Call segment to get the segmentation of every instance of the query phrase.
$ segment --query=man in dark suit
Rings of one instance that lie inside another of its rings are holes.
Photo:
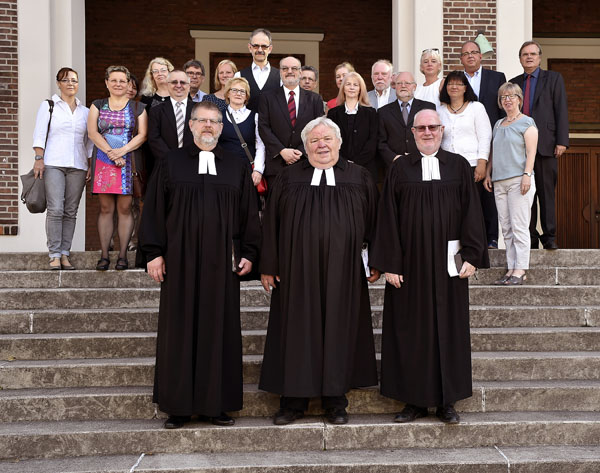
[[[265,93],[260,100],[258,125],[260,135],[265,145],[266,150],[264,175],[267,180],[268,187],[281,169],[298,161],[306,156],[300,134],[305,125],[313,119],[323,115],[323,104],[321,96],[313,92],[302,89],[299,85],[301,70],[301,64],[299,60],[293,57],[286,57],[280,61],[280,73],[283,86],[277,89]]]
[[[252,65],[236,73],[234,77],[243,77],[248,81],[250,88],[250,99],[246,106],[251,110],[257,112],[259,105],[261,95],[265,92],[276,89],[280,87],[280,77],[278,69],[271,67],[268,61],[268,57],[273,48],[272,43],[272,37],[270,31],[262,28],[258,28],[252,32],[248,46],[249,51],[253,58]]]
[[[185,146],[193,142],[193,136],[190,128],[186,125],[189,121],[194,103],[189,97],[189,78],[185,72],[179,70],[175,70],[169,73],[167,80],[170,99],[155,107],[151,107],[148,128],[148,141],[150,149],[156,160],[161,160],[172,150]]]
[[[379,153],[388,168],[394,160],[401,156],[417,152],[414,135],[411,130],[415,114],[419,111],[425,109],[437,109],[433,103],[414,98],[416,83],[411,73],[407,72],[399,72],[396,77],[396,101],[384,106],[378,110],[379,121],[378,148]]]
[[[484,105],[492,127],[505,114],[498,104],[498,88],[506,82],[505,74],[497,71],[486,69],[481,66],[482,55],[478,44],[473,41],[468,41],[462,44],[461,61],[465,69],[464,73],[479,101]],[[479,181],[477,186],[484,216],[488,244],[488,248],[494,249],[498,247],[498,216],[493,193],[487,191],[483,188],[482,181]]]
[[[519,57],[525,73],[515,77],[510,81],[517,84],[523,89],[524,102],[522,112],[534,118],[539,134],[534,169],[536,188],[536,197],[533,202],[530,228],[532,248],[537,248],[540,240],[546,250],[557,249],[556,236],[555,190],[557,178],[557,160],[565,151],[569,144],[569,132],[567,98],[564,82],[561,74],[555,71],[547,71],[540,68],[542,50],[538,42],[528,40],[520,48]],[[540,236],[537,230],[537,200],[539,200],[541,226],[544,233]]]

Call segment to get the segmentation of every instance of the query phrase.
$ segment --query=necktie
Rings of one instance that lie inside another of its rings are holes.
[[[522,111],[524,114],[530,116],[530,80],[532,76],[528,74],[526,79],[524,95]]]
[[[296,120],[296,108],[294,99],[294,95],[295,95],[293,91],[290,91],[289,95],[288,104],[288,109],[291,122],[292,126],[295,126]]]
[[[214,153],[206,151],[201,151],[199,154],[199,167],[198,174],[206,174],[217,175],[215,163]]]
[[[184,120],[182,108],[182,102],[176,102],[176,124],[178,140],[178,146],[180,149],[183,145],[184,124]]]
[[[402,115],[406,126],[407,124],[408,126],[408,103],[406,102],[402,102]]]
[[[312,180],[311,182],[311,186],[319,186],[324,171],[325,172],[326,182],[328,186],[335,186],[335,177],[334,173],[333,168],[329,168],[324,170],[322,169],[315,168],[313,174]]]
[[[421,163],[422,165],[422,180],[425,181],[437,180],[441,180],[439,168],[439,162],[438,158],[434,155],[422,155]]]

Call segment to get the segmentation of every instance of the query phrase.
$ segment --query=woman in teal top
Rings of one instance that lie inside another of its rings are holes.
[[[504,110],[507,116],[496,123],[493,130],[492,151],[488,161],[484,185],[487,191],[494,193],[499,218],[506,247],[507,273],[494,284],[499,285],[521,285],[526,278],[526,271],[529,267],[530,247],[531,242],[529,228],[531,216],[531,207],[535,193],[535,182],[532,177],[538,137],[538,131],[533,119],[521,113],[523,95],[519,85],[507,82],[498,89],[498,103]]]

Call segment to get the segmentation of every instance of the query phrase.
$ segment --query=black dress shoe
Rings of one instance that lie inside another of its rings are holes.
[[[555,250],[559,249],[559,247],[555,241],[551,241],[543,244],[543,248],[547,250]]]
[[[170,415],[164,424],[164,428],[169,429],[177,429],[182,427],[185,423],[190,421],[190,416],[178,416]]]
[[[452,405],[446,405],[444,406],[439,406],[436,410],[436,416],[443,422],[449,424],[457,424],[460,422],[460,418],[458,414]]]
[[[218,426],[231,426],[235,424],[235,420],[224,412],[222,412],[219,416],[210,418],[211,423]]]
[[[328,422],[335,425],[340,425],[348,423],[348,415],[345,409],[341,408],[332,408],[326,410],[325,415]]]
[[[530,244],[531,249],[539,249],[539,242],[540,241],[531,239],[531,246]]]
[[[304,414],[303,411],[296,410],[287,408],[282,408],[277,411],[274,417],[273,421],[275,425],[286,425],[294,421],[294,420],[302,418]]]
[[[419,418],[426,417],[428,414],[428,409],[424,407],[419,407],[411,404],[407,404],[402,411],[395,416],[394,422],[403,423],[411,422]]]

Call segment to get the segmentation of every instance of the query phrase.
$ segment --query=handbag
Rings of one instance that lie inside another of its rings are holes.
[[[132,186],[133,188],[132,193],[133,197],[143,199],[146,191],[147,183],[147,177],[145,172],[143,151],[141,146],[138,148],[130,152],[131,158],[132,180]],[[134,118],[135,122],[133,136],[136,136],[138,131],[138,120],[137,115],[134,110]]]
[[[252,169],[254,169],[254,159],[249,150],[248,146],[241,133],[237,124],[227,108],[227,115],[229,118],[241,143],[241,146],[244,150],[252,166]],[[266,195],[267,191],[267,182],[264,176],[256,187],[258,194],[262,196]]]
[[[21,201],[25,204],[30,213],[43,213],[46,209],[46,205],[45,184],[41,178],[36,179],[34,173],[33,169],[26,174],[20,176],[22,183]],[[44,147],[44,153],[46,149],[52,116],[54,106],[54,102],[50,99],[46,99],[49,105],[49,118],[46,137]]]

